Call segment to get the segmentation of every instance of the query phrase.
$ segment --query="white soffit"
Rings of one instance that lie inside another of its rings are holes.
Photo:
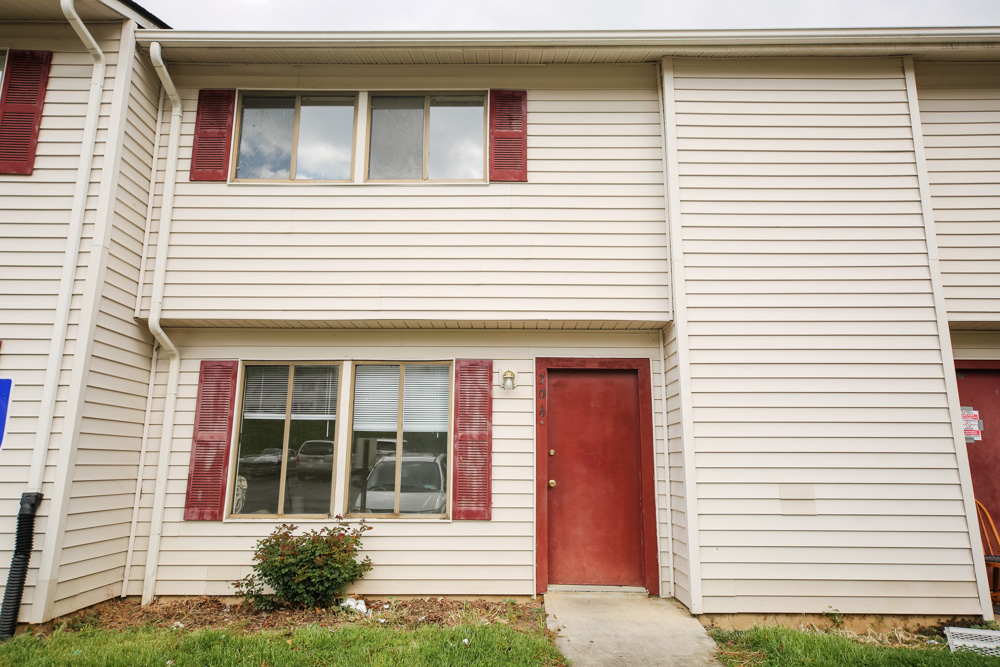
[[[654,62],[663,56],[696,57],[875,57],[911,55],[920,60],[1000,61],[1000,28],[932,28],[917,29],[661,31],[459,32],[379,33],[234,32],[141,30],[136,39],[144,47],[155,41],[161,43],[167,61],[178,63],[311,64],[553,64]]]

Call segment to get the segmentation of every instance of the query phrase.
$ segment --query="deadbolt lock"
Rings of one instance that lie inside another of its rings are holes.
[[[556,481],[554,480],[549,480],[548,484],[550,488],[551,487],[555,487],[556,485]]]

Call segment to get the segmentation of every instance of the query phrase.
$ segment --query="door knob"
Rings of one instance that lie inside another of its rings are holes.
[[[556,485],[556,481],[554,480],[549,480],[548,484],[550,488],[551,487],[555,487]]]

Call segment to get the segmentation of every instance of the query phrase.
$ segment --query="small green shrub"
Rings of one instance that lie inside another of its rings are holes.
[[[371,529],[363,520],[352,527],[337,516],[335,525],[308,531],[301,535],[293,535],[298,526],[282,524],[271,535],[258,541],[253,558],[253,573],[234,583],[238,594],[259,608],[270,609],[281,606],[308,607],[330,607],[344,592],[347,585],[363,577],[373,567],[370,558],[357,559],[363,533]]]

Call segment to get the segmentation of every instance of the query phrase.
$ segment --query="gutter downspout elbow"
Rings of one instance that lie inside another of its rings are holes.
[[[163,60],[161,46],[157,41],[150,44],[150,57],[165,92],[171,103],[171,121],[158,235],[152,294],[148,326],[151,333],[169,357],[169,368],[159,451],[157,459],[157,472],[143,586],[142,604],[149,604],[154,598],[163,521],[178,390],[180,362],[180,351],[162,328],[161,322],[175,187],[182,117],[181,99]]]
[[[148,326],[151,333],[169,354],[171,359],[178,355],[178,350],[163,330],[161,324],[161,320],[166,274],[166,261],[169,249],[169,238],[172,222],[172,213],[176,179],[176,170],[179,150],[180,132],[183,111],[179,94],[173,83],[162,57],[161,45],[154,41],[150,46],[150,54],[152,62],[171,104],[171,117],[164,187],[161,207],[160,224],[158,232],[156,261],[154,269],[153,289]]]

